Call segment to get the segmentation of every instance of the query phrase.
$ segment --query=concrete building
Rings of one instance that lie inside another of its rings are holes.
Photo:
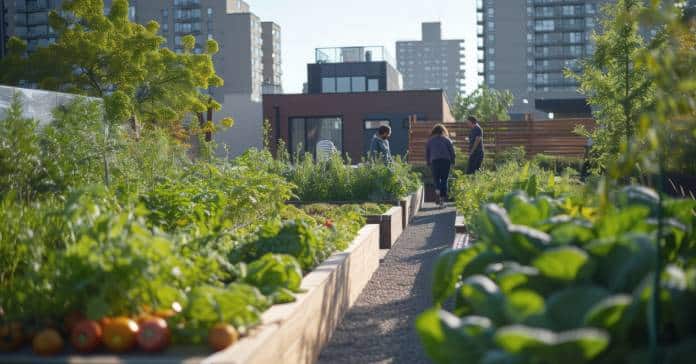
[[[477,0],[477,21],[479,74],[487,85],[493,88],[510,90],[515,97],[511,115],[513,119],[522,119],[526,113],[533,113],[535,118],[542,118],[551,113],[558,117],[588,117],[591,111],[584,97],[577,92],[577,82],[563,76],[564,68],[579,70],[579,59],[592,55],[595,50],[590,38],[593,30],[597,27],[599,8],[603,0],[580,0],[569,2],[538,0],[517,1]]]
[[[321,48],[315,49],[315,63],[308,65],[307,90],[308,94],[387,91],[403,90],[403,81],[401,75],[394,66],[394,61],[383,46],[371,47],[358,46],[354,47]]]
[[[402,73],[404,81],[404,89],[408,90],[429,89],[442,89],[446,91],[450,102],[454,102],[457,96],[464,92],[465,83],[464,40],[460,39],[447,40],[442,38],[441,24],[437,22],[422,23],[422,39],[418,41],[400,41],[396,42],[397,62],[398,70]]]
[[[182,38],[190,34],[196,37],[195,53],[204,52],[205,43],[209,39],[215,39],[219,44],[220,51],[213,58],[217,74],[225,80],[224,86],[207,90],[221,105],[223,109],[215,113],[214,122],[231,115],[235,120],[235,127],[216,135],[217,142],[226,144],[231,155],[240,154],[250,147],[260,147],[262,143],[262,111],[261,104],[265,75],[272,82],[275,92],[281,92],[280,26],[270,23],[270,42],[268,58],[271,69],[264,71],[263,36],[262,23],[258,17],[251,12],[248,4],[241,0],[130,0],[129,13],[130,20],[143,24],[155,19],[160,25],[160,35],[166,39],[166,46],[176,51],[182,51]],[[4,4],[6,31],[6,38],[15,35],[26,40],[30,51],[37,47],[44,46],[55,40],[55,35],[48,25],[48,11],[60,8],[61,0],[2,0]],[[105,12],[109,11],[112,0],[105,0]]]
[[[273,22],[262,22],[263,72],[263,85],[262,90],[263,94],[271,94],[282,93],[282,84],[281,39],[281,30],[279,25]]]

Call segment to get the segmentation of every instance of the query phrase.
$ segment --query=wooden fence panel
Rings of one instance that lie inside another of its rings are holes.
[[[484,149],[487,154],[494,154],[514,147],[523,146],[530,157],[541,153],[554,156],[573,157],[582,158],[585,150],[586,139],[574,133],[575,128],[580,124],[589,129],[595,128],[595,122],[591,119],[558,119],[556,120],[530,121],[505,121],[489,122],[481,125],[484,131]],[[425,164],[425,147],[432,128],[437,122],[416,121],[411,123],[409,142],[409,152],[408,157],[409,163],[419,165]],[[456,147],[464,152],[468,152],[468,143],[467,139],[470,129],[469,122],[459,122],[446,124]]]

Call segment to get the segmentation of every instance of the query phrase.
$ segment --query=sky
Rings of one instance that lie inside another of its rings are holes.
[[[314,49],[322,47],[355,46],[385,46],[390,54],[395,57],[395,42],[399,40],[421,40],[421,22],[441,21],[443,39],[465,39],[466,87],[467,93],[473,91],[477,86],[475,0],[311,0],[247,0],[253,13],[260,17],[262,21],[274,21],[281,26],[281,57],[283,73],[283,87],[285,93],[300,93],[306,78],[306,64],[314,62]]]

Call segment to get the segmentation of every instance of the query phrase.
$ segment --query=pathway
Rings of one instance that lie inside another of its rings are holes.
[[[431,273],[438,255],[451,244],[454,238],[454,230],[455,210],[451,207],[443,210],[435,208],[435,204],[426,204],[403,233],[395,246],[391,249],[354,305],[348,312],[334,334],[330,342],[320,355],[319,364],[388,363],[428,363],[414,327],[414,321],[418,314],[431,306]]]

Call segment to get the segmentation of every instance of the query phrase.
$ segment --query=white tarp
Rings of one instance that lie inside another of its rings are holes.
[[[0,119],[5,117],[6,111],[11,105],[14,95],[19,94],[22,105],[23,113],[23,117],[38,120],[40,125],[52,122],[52,112],[57,106],[68,104],[76,98],[83,96],[73,94],[22,88],[4,86],[0,86]],[[100,100],[97,98],[88,98],[91,100]]]

